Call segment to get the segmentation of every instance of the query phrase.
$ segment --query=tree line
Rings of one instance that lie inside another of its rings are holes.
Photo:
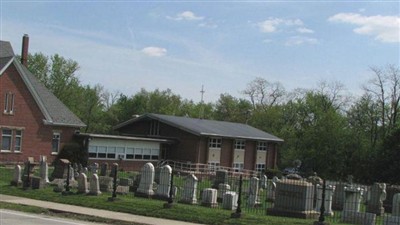
[[[70,59],[66,59],[58,54],[47,56],[41,53],[36,53],[28,57],[28,69],[87,125],[82,132],[106,134],[115,134],[112,127],[137,115],[153,113],[245,123],[286,140],[280,147],[280,168],[291,166],[293,162],[302,162],[301,170],[308,173],[317,172],[321,176],[333,179],[342,179],[352,174],[359,182],[370,183],[376,181],[400,184],[400,124],[399,120],[400,102],[400,70],[398,65],[388,65],[381,67],[370,67],[371,78],[364,84],[362,96],[352,96],[340,82],[319,82],[314,89],[296,89],[288,92],[280,82],[272,82],[260,77],[249,82],[245,90],[241,92],[243,97],[237,98],[228,93],[221,94],[216,102],[203,103],[184,98],[174,93],[171,89],[163,90],[156,89],[151,91],[143,89],[130,96],[117,92],[111,93],[99,84],[92,86],[82,84],[76,73],[79,69],[79,63]]]

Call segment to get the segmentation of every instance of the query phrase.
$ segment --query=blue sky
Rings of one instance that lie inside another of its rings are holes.
[[[130,96],[143,88],[149,90],[170,88],[173,92],[196,102],[200,100],[200,89],[203,84],[205,91],[204,99],[208,102],[217,100],[220,93],[228,93],[236,97],[244,97],[241,93],[249,82],[257,77],[261,77],[271,82],[280,82],[288,92],[296,88],[317,88],[318,81],[342,82],[351,94],[356,95],[362,93],[361,87],[372,77],[371,66],[383,67],[389,64],[399,65],[400,57],[400,1],[210,1],[13,1],[1,0],[0,40],[10,41],[16,53],[20,55],[22,35],[26,33],[30,36],[30,52],[42,52],[48,55],[57,53],[63,56],[77,61],[80,65],[78,76],[83,83],[93,85],[99,83],[112,92],[118,91]]]

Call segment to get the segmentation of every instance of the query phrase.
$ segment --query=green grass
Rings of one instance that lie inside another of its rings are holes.
[[[290,224],[299,225],[308,225],[312,224],[314,220],[297,219],[262,215],[245,212],[242,218],[238,219],[230,219],[231,211],[219,209],[215,209],[194,205],[190,205],[175,203],[173,207],[167,209],[163,207],[165,201],[150,199],[139,198],[135,197],[131,194],[123,196],[118,196],[119,200],[114,202],[107,201],[111,194],[106,192],[99,196],[87,196],[75,194],[64,196],[59,193],[54,192],[52,186],[38,190],[25,190],[10,185],[13,170],[2,167],[0,167],[0,193],[10,195],[55,202],[94,208],[134,214],[139,215],[177,220],[203,224],[252,225],[266,224],[273,225],[286,225]],[[332,222],[330,224],[339,224]],[[73,188],[72,191],[77,192]],[[45,209],[38,209],[39,211]]]

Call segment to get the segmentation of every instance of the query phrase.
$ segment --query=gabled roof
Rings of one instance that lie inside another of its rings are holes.
[[[154,114],[146,114],[137,118],[134,118],[115,126],[114,129],[117,130],[126,126],[132,124],[136,122],[150,119],[157,120],[161,122],[185,131],[193,134],[199,136],[205,136],[224,137],[240,139],[262,140],[266,141],[270,141],[283,142],[283,140],[275,136],[253,127],[246,124],[228,122],[184,117],[171,116],[167,115]]]
[[[39,82],[33,74],[24,66],[23,66],[15,56],[12,48],[10,42],[0,41],[0,77],[4,72],[11,64],[15,65],[15,66],[21,77],[40,109],[44,117],[44,123],[48,125],[66,126],[77,127],[82,127],[86,126],[82,121],[61,102],[58,98]]]

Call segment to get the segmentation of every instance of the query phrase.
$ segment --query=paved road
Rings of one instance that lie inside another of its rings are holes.
[[[27,213],[8,210],[2,210],[4,209],[0,210],[0,225],[55,225],[94,225],[94,223],[84,222],[81,221],[64,219],[53,217],[37,214],[29,214]]]

